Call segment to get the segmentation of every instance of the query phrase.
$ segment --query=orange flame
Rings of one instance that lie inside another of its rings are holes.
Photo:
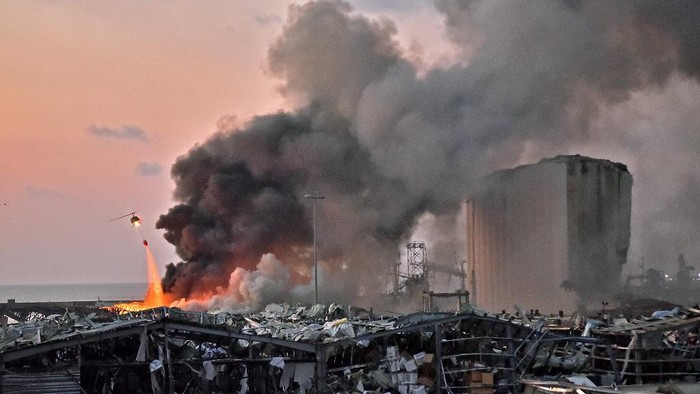
[[[110,308],[117,311],[138,311],[163,306],[166,304],[166,298],[163,291],[157,266],[155,259],[148,245],[144,243],[146,249],[148,269],[148,288],[144,300],[140,302],[123,303],[115,304]]]

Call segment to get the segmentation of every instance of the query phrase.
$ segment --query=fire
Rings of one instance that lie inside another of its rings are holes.
[[[144,240],[144,245],[146,249],[148,272],[148,288],[144,299],[140,302],[122,303],[114,305],[110,308],[119,311],[138,311],[166,305],[166,296],[164,295],[156,262],[148,244]]]

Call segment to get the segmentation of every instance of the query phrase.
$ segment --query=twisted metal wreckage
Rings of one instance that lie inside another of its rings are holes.
[[[0,308],[3,324],[0,340],[0,392],[123,393],[222,393],[420,393],[591,392],[605,392],[605,388],[624,384],[663,383],[671,380],[691,382],[700,377],[700,358],[696,347],[700,310],[691,308],[662,311],[649,318],[630,320],[619,318],[612,321],[518,313],[493,315],[472,308],[456,313],[421,312],[402,316],[377,316],[369,311],[336,305],[311,307],[270,304],[261,314],[195,313],[165,307],[119,315],[100,309],[86,316],[73,313],[30,316],[24,323],[8,324],[9,309]]]

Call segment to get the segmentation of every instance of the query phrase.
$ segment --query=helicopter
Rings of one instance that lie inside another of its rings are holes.
[[[123,218],[127,217],[131,215],[130,219],[129,219],[132,226],[136,228],[140,227],[142,223],[141,219],[137,216],[135,211],[130,213],[108,220],[110,221],[107,222],[110,222]],[[147,241],[147,240],[143,239],[142,243],[146,247],[150,246],[149,245]],[[141,233],[140,230],[139,228],[139,233]]]
[[[123,218],[127,217],[131,215],[130,222],[131,223],[133,227],[137,227],[141,225],[142,223],[141,219],[136,214],[136,212],[132,212],[127,214],[108,220],[110,221],[107,222],[110,222]]]

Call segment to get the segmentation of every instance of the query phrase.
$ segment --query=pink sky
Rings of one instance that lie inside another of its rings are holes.
[[[0,173],[4,176],[0,185],[0,284],[57,283],[145,282],[146,264],[139,234],[131,228],[127,219],[111,223],[107,220],[135,210],[144,221],[143,234],[149,241],[161,269],[166,263],[179,260],[173,248],[154,227],[155,220],[174,204],[171,197],[174,185],[168,174],[174,160],[215,131],[219,118],[232,115],[241,124],[254,115],[267,113],[288,106],[276,89],[279,82],[265,73],[266,50],[281,31],[289,2],[267,0],[252,2],[199,1],[195,2],[127,1],[64,2],[56,1],[0,1]],[[415,3],[410,7],[379,9],[370,2],[358,1],[355,5],[367,14],[388,14],[400,27],[399,39],[426,59],[439,61],[450,53],[446,43],[435,44],[440,37],[439,20],[428,4]],[[434,43],[421,47],[421,41]],[[141,165],[147,174],[138,173]]]

